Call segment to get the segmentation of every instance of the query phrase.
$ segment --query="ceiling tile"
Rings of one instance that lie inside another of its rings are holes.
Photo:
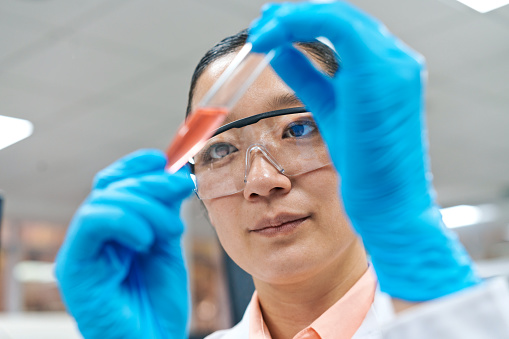
[[[46,32],[52,29],[52,25],[45,24],[25,18],[26,17],[11,14],[2,7],[0,14],[0,40],[2,43],[2,47],[0,50],[0,69],[2,69],[2,62],[17,52],[25,48],[36,41],[42,38]]]
[[[489,93],[490,93],[494,96],[489,101],[498,100],[503,100],[501,107],[509,107],[509,44],[506,49],[501,51],[497,54],[484,56],[483,60],[473,64],[469,67],[465,67],[454,72],[454,80],[463,86]]]
[[[165,109],[170,114],[172,114],[179,118],[179,122],[184,117],[187,101],[187,97],[192,74],[195,66],[194,63],[187,62],[187,64],[181,63],[169,65],[165,67],[160,68],[158,72],[154,72],[153,77],[147,79],[131,90],[124,91],[118,95],[137,102],[151,106],[157,106]]]
[[[9,68],[9,73],[22,76],[52,86],[79,90],[99,92],[123,81],[143,71],[149,69],[149,65],[124,58],[118,55],[113,55],[81,45],[79,39],[71,38],[60,42],[41,52]]]
[[[73,2],[62,0],[40,1],[30,1],[2,0],[2,11],[6,11],[12,13],[25,17],[33,21],[49,24],[53,26],[59,26],[70,23],[75,24],[80,19],[90,20],[94,17],[102,15],[109,8],[115,8],[115,6],[121,6],[129,0],[92,0]]]
[[[84,27],[81,31],[90,36],[95,36],[129,45],[133,45],[148,52],[165,57],[173,58],[182,56],[189,50],[195,49],[202,41],[211,44],[225,36],[233,33],[249,22],[235,15],[231,15],[226,11],[191,1],[172,2],[166,1],[131,1],[124,7]],[[228,27],[235,27],[234,32]]]
[[[505,24],[509,25],[509,21],[508,23],[509,17],[509,5],[505,5],[505,6],[491,12],[487,13],[487,16],[490,16],[499,19],[505,23]],[[502,20],[505,19],[507,20]]]
[[[36,124],[51,118],[54,113],[60,111],[65,107],[71,104],[73,100],[71,95],[63,95],[57,91],[50,92],[41,90],[35,90],[30,86],[16,86],[11,82],[5,81],[6,79],[2,77],[0,80],[0,114],[29,120]]]
[[[447,3],[443,1],[416,0],[412,1],[390,0],[381,1],[361,0],[350,1],[382,22],[394,33],[402,38],[410,35],[417,31],[428,28],[435,22],[439,22],[450,17],[455,14],[456,10]],[[406,36],[401,36],[402,33]]]
[[[487,58],[491,58],[498,54],[506,52],[507,46],[504,42],[509,40],[509,29],[497,21],[488,20],[486,17],[476,16],[451,25],[444,23],[442,27],[434,27],[435,34],[432,34],[415,39],[412,43],[416,49],[424,55],[427,59],[430,72],[442,73],[443,72],[447,73],[454,69],[467,68],[473,67],[479,63],[483,63]]]
[[[509,126],[509,117],[501,105],[490,100],[492,94],[465,87],[458,83],[451,83],[439,87],[430,93],[429,118],[429,132],[431,147],[431,158],[439,199],[447,205],[455,203],[482,202],[488,195],[493,199],[500,198],[505,186],[509,181],[503,173],[509,173],[509,161],[501,154],[509,154],[509,143],[504,142],[507,138],[506,126]]]

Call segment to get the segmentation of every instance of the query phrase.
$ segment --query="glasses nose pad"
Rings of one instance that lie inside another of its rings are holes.
[[[284,174],[285,170],[266,149],[263,145],[259,144],[252,144],[246,151],[246,153],[244,183],[247,183],[247,177],[249,173],[253,156],[250,154],[253,152],[259,152],[266,158],[268,162],[274,166],[281,174]]]

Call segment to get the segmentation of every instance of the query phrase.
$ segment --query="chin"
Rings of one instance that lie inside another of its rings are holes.
[[[271,260],[267,262],[263,261],[257,261],[264,263],[259,269],[252,273],[253,278],[257,279],[263,282],[277,285],[282,284],[291,284],[300,282],[310,278],[318,272],[320,267],[317,262],[310,262],[304,258],[293,258],[293,260],[288,260],[288,258],[280,257],[277,261]]]

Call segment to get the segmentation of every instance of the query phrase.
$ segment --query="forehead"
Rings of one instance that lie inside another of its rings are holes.
[[[279,77],[269,65],[248,89],[229,114],[225,122],[226,123],[253,115],[269,111],[285,108],[301,106],[303,105],[296,97],[294,93]],[[210,64],[201,75],[196,84],[192,103],[193,107],[199,102],[234,58],[236,54],[229,54],[218,59]]]

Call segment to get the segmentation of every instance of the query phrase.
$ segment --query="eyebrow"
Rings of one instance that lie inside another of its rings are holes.
[[[275,110],[281,108],[285,108],[285,107],[298,105],[299,106],[303,106],[303,104],[299,98],[293,93],[287,93],[273,97],[271,97],[268,101],[266,105],[267,110]]]
[[[266,111],[272,111],[293,106],[297,106],[301,107],[304,106],[301,100],[293,93],[284,93],[284,94],[268,98],[267,102],[264,105]],[[229,114],[224,121],[222,125],[225,125],[238,120],[233,118],[231,114]]]

